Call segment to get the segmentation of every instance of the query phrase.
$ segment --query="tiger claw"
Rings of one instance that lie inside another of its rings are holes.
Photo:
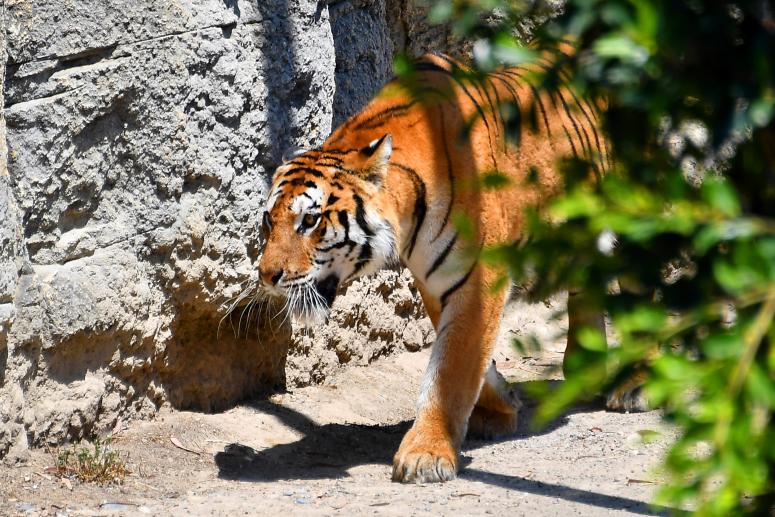
[[[428,452],[414,452],[403,455],[402,459],[394,461],[392,476],[392,480],[396,482],[409,483],[430,483],[450,481],[456,478],[457,472],[456,462],[445,456],[437,456],[436,454]]]
[[[458,460],[457,453],[450,442],[444,438],[437,435],[431,438],[421,432],[416,427],[409,430],[405,436],[400,447],[394,458],[392,476],[392,481],[406,483],[426,483],[450,481],[456,478],[458,467]]]

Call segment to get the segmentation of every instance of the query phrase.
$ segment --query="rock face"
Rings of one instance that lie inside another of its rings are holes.
[[[408,274],[392,271],[352,284],[337,302],[329,324],[309,333],[293,332],[271,306],[240,307],[227,316],[227,308],[253,277],[261,246],[256,228],[272,172],[286,147],[316,145],[339,123],[362,106],[390,76],[394,50],[420,51],[423,40],[408,21],[417,15],[407,2],[387,0],[314,1],[308,0],[75,0],[67,1],[7,0],[0,4],[0,155],[0,456],[16,457],[31,445],[81,438],[112,428],[119,420],[151,416],[161,404],[215,411],[246,397],[279,388],[323,381],[329,371],[346,363],[364,364],[401,346],[416,350],[431,343],[432,332]]]

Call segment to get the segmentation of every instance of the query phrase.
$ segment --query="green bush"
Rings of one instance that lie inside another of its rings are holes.
[[[572,286],[581,289],[589,307],[607,311],[620,344],[606,350],[592,328],[580,333],[582,349],[565,383],[545,395],[538,415],[544,422],[589,391],[612,388],[641,367],[648,375],[644,393],[681,432],[664,461],[670,476],[657,497],[663,503],[694,509],[700,515],[768,514],[775,505],[775,324],[775,11],[767,1],[633,0],[568,0],[562,15],[541,26],[528,46],[518,40],[516,27],[525,16],[542,15],[533,3],[502,0],[435,0],[430,17],[451,23],[460,35],[475,38],[474,55],[477,68],[483,72],[499,64],[514,65],[537,59],[537,50],[554,52],[553,66],[533,79],[541,89],[569,84],[580,96],[608,103],[601,122],[612,146],[612,167],[594,184],[573,179],[587,177],[592,165],[576,160],[560,164],[568,174],[568,191],[549,207],[550,218],[530,216],[530,241],[487,251],[490,259],[506,263],[517,280],[530,276],[539,297]],[[560,53],[561,42],[571,40],[576,51]],[[514,119],[518,110],[504,106],[501,113]],[[617,237],[614,250],[606,248],[612,232]],[[675,135],[684,135],[677,145],[669,145]],[[613,280],[622,288],[609,289]]]

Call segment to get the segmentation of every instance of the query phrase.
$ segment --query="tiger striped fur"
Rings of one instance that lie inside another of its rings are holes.
[[[505,288],[494,289],[497,273],[483,266],[471,250],[501,242],[513,242],[523,237],[524,210],[542,205],[564,187],[556,165],[561,158],[574,155],[587,158],[601,171],[606,167],[607,146],[598,129],[596,107],[580,100],[569,90],[541,94],[526,76],[528,69],[501,69],[480,82],[464,82],[454,71],[458,65],[445,56],[429,55],[418,65],[412,89],[395,79],[362,110],[333,132],[320,147],[288,158],[275,172],[263,224],[268,240],[258,267],[265,289],[295,299],[292,308],[300,320],[315,321],[324,317],[340,285],[352,278],[401,263],[412,271],[437,335],[417,406],[417,417],[394,458],[393,480],[423,482],[453,480],[458,470],[458,452],[466,432],[491,437],[515,431],[520,404],[490,360],[507,293]],[[535,101],[537,123],[525,126],[518,145],[505,141],[505,122],[497,105],[509,101],[529,115],[526,105]],[[480,174],[497,171],[511,179],[506,187],[495,191],[478,188]],[[466,215],[472,228],[464,236],[454,222],[456,214]],[[432,93],[430,102],[419,102],[417,89]],[[571,317],[571,327],[585,319]]]

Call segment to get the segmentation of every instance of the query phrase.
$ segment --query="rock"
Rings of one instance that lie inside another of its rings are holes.
[[[425,315],[420,296],[408,271],[381,271],[372,278],[356,280],[336,299],[329,318],[325,325],[294,332],[289,351],[287,372],[289,384],[298,387],[321,382],[340,366],[348,364],[367,365],[378,358],[399,350],[417,351],[431,344],[435,336],[431,323]]]
[[[253,277],[261,245],[256,229],[273,169],[287,146],[316,146],[333,127],[359,109],[391,75],[394,50],[447,50],[444,37],[420,35],[419,15],[405,1],[224,0],[73,0],[66,2],[0,2],[0,196],[0,456],[21,457],[28,446],[89,437],[114,428],[117,422],[153,416],[161,405],[217,412],[246,397],[286,387],[320,382],[341,365],[368,363],[397,349],[417,350],[431,343],[433,335],[410,277],[404,272],[381,272],[375,279],[355,281],[338,299],[328,324],[306,334],[270,317],[275,306],[237,310],[224,320],[229,305]]]
[[[317,143],[330,132],[335,62],[327,9],[318,12],[317,2],[223,2],[212,0],[170,3],[80,0],[35,5],[22,0],[3,5],[8,62],[5,67],[4,110],[9,161],[0,161],[0,212],[4,215],[0,235],[0,356],[2,420],[0,427],[0,456],[11,448],[83,437],[112,427],[119,416],[151,416],[161,404],[213,411],[251,395],[284,386],[284,364],[290,329],[259,320],[251,322],[251,338],[218,332],[224,302],[239,291],[239,283],[251,274],[258,252],[256,223],[274,166],[286,146]]]

